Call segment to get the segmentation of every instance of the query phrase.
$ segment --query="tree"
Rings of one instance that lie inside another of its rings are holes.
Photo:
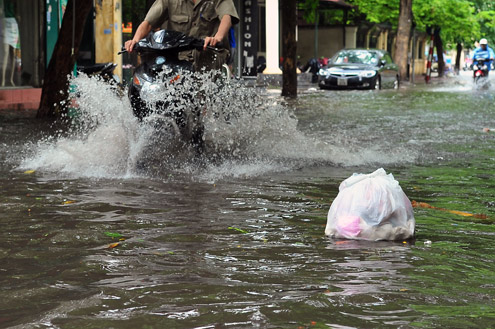
[[[438,71],[439,76],[443,76],[445,63],[443,57],[444,45],[454,45],[465,42],[474,43],[473,38],[478,38],[480,35],[480,26],[474,5],[470,0],[458,0],[454,1],[446,0],[414,0],[413,7],[414,15],[418,29],[425,31],[429,26],[435,30],[434,41],[437,52],[438,64],[439,64]]]
[[[355,6],[353,10],[352,9],[349,18],[352,20],[360,20],[363,15],[366,19],[366,20],[372,23],[388,23],[394,28],[396,29],[399,15],[399,0],[392,0],[394,1],[386,0],[347,0],[345,1]]]
[[[443,43],[442,39],[440,35],[440,29],[436,28],[434,32],[434,48],[435,46],[437,52],[438,70],[438,76],[441,77],[444,75],[445,66],[444,55],[443,57],[444,52]]]
[[[495,0],[470,0],[474,7],[475,7],[476,19],[479,23],[480,27],[480,36],[488,39],[489,44],[495,44]],[[474,44],[474,38],[472,38]]]
[[[60,118],[68,110],[66,104],[68,96],[69,79],[75,64],[78,54],[87,16],[93,5],[93,1],[81,0],[69,0],[66,9],[57,41],[50,61],[47,69],[45,73],[40,104],[37,114],[37,118]],[[75,18],[72,13],[76,13]]]
[[[297,17],[297,0],[284,0],[282,7],[282,37],[283,47],[282,51],[283,55],[283,69],[282,96],[297,97],[297,74],[296,70],[297,50],[297,45],[295,36]]]
[[[458,76],[460,70],[460,66],[461,54],[463,48],[462,43],[458,42],[456,46],[456,55],[455,68],[455,72]]]
[[[412,15],[417,31],[426,32],[427,28],[431,28],[442,31],[437,33],[435,43],[440,61],[440,75],[443,75],[443,47],[451,48],[459,44],[467,44],[469,48],[481,35],[495,43],[495,0],[414,0],[412,4]],[[397,29],[397,38],[396,51],[407,51],[408,44],[399,45],[400,23],[399,14],[402,14],[404,0],[346,0],[356,6],[349,16],[350,23],[359,24],[363,17],[371,23],[389,23],[393,29]],[[402,70],[403,55],[395,53],[395,58]]]
[[[411,27],[412,21],[412,4],[413,0],[400,0],[400,5],[398,22],[397,35],[395,47],[394,58],[395,63],[399,66],[399,73],[402,80],[406,78],[408,70],[407,61]]]

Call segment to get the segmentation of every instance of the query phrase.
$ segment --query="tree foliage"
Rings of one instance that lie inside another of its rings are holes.
[[[470,0],[474,4],[476,16],[480,26],[481,37],[487,38],[490,44],[495,44],[495,0]]]
[[[483,37],[487,38],[491,44],[495,44],[495,0],[413,0],[413,19],[416,30],[425,33],[429,27],[440,29],[442,38],[446,45],[454,48],[457,43],[462,43],[471,48],[475,41]],[[378,24],[386,24],[397,30],[400,0],[345,0],[355,7],[349,11],[346,24],[358,25],[365,21]],[[305,0],[299,3],[299,10],[304,10],[304,17],[307,22],[314,23],[318,10],[319,0]],[[343,23],[343,15],[337,10],[320,10],[320,24]]]
[[[351,12],[350,19],[355,21],[362,13],[370,23],[385,23],[390,24],[393,28],[397,28],[398,19],[399,15],[399,8],[400,0],[394,0],[390,1],[388,0],[347,0],[346,2],[355,6]]]
[[[429,26],[441,30],[441,36],[445,43],[455,46],[456,43],[463,42],[469,45],[473,43],[475,39],[480,38],[480,24],[477,17],[473,3],[468,0],[413,0],[413,11],[417,30],[426,31]]]
[[[304,13],[303,16],[306,22],[313,23],[316,21],[316,15],[318,14],[319,0],[305,0],[304,2],[300,2],[298,5],[298,10],[300,10]]]

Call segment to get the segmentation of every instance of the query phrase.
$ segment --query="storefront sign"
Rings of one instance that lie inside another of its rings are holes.
[[[241,29],[242,33],[239,44],[242,52],[242,76],[257,76],[257,58],[259,34],[258,31],[258,5],[257,0],[244,0],[242,3],[243,6],[241,16]]]

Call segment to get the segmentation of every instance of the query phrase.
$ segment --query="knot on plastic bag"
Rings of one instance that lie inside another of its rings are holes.
[[[366,179],[379,178],[377,177],[387,178],[388,176],[388,179],[391,185],[394,185],[399,186],[399,183],[395,180],[393,175],[390,172],[387,176],[385,169],[381,168],[379,170],[378,168],[375,172],[368,174],[361,174],[355,173],[350,177],[346,179],[342,182],[341,183],[339,187],[339,191],[340,191],[355,184],[360,182]]]

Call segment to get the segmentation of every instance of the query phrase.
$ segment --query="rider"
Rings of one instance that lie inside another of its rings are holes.
[[[488,46],[488,42],[487,39],[484,38],[479,41],[479,47],[475,49],[472,57],[473,59],[473,65],[478,65],[478,60],[484,60],[486,64],[488,69],[486,70],[490,71],[491,65],[495,57],[495,54],[493,50]]]
[[[148,12],[144,20],[139,26],[132,40],[127,41],[125,44],[126,51],[132,52],[136,43],[147,35],[152,29],[163,28],[184,33],[187,35],[204,39],[204,48],[206,51],[199,52],[195,51],[181,54],[181,59],[185,59],[194,62],[195,68],[220,69],[227,61],[229,54],[228,49],[223,49],[214,53],[206,49],[207,46],[213,46],[221,42],[228,47],[229,43],[228,37],[231,26],[239,22],[238,15],[232,0],[190,0],[186,1],[178,0],[156,0]]]

